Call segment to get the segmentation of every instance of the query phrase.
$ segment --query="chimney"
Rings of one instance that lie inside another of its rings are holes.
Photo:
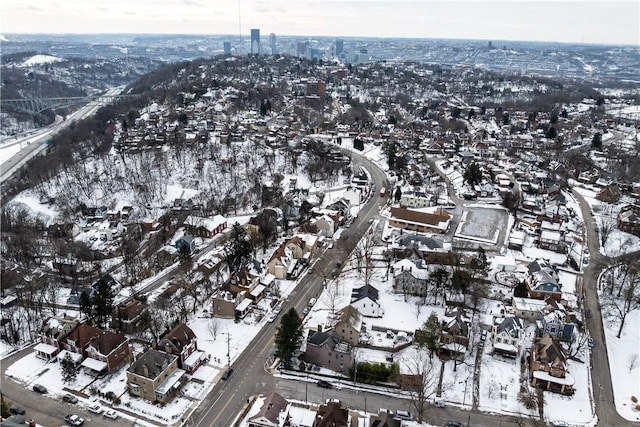
[[[320,324],[318,324],[317,328],[318,332],[322,332],[322,325]]]
[[[168,355],[172,354],[170,345],[168,343],[166,344],[165,345],[165,353],[170,354]]]
[[[149,370],[147,365],[145,364],[144,363],[142,367],[143,369],[143,375],[148,378],[149,378]]]

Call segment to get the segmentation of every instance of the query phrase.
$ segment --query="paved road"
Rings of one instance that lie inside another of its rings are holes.
[[[187,425],[200,426],[231,426],[236,415],[240,412],[248,397],[263,392],[266,386],[271,380],[271,376],[265,372],[264,365],[275,348],[273,338],[279,321],[276,321],[265,326],[233,364],[236,368],[234,374],[227,381],[220,381],[188,419]],[[334,247],[317,260],[314,267],[314,273],[306,275],[282,305],[283,313],[294,307],[300,314],[311,298],[318,297],[322,290],[325,278],[336,266],[336,262],[343,262],[369,227],[369,220],[378,214],[380,207],[387,202],[387,198],[374,195],[360,211],[358,217],[351,227],[342,233],[342,238],[335,243]],[[369,166],[372,177],[378,188],[388,185],[388,180],[382,171],[366,160],[362,161]]]
[[[599,247],[599,236],[596,231],[596,224],[591,214],[590,208],[581,196],[575,190],[573,193],[579,203],[584,221],[590,254],[590,262],[583,272],[583,313],[590,313],[585,318],[586,326],[595,343],[591,353],[592,363],[592,386],[599,426],[615,426],[638,425],[638,423],[632,423],[620,417],[615,408],[610,369],[605,336],[597,290],[597,282],[599,273],[611,263],[611,259],[600,254]]]

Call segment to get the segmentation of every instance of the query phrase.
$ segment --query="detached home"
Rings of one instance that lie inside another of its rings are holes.
[[[141,397],[149,401],[154,402],[167,403],[176,395],[183,384],[186,372],[178,367],[178,356],[169,354],[153,349],[148,349],[145,353],[136,360],[127,370],[127,381],[128,389],[131,395]]]

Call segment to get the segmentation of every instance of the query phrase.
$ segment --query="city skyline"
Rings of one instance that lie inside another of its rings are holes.
[[[124,0],[112,0],[106,3],[95,0],[71,0],[64,2],[53,0],[1,0],[1,34],[97,34],[101,33],[174,34],[224,34],[248,36],[251,28],[261,29],[264,34],[272,33],[295,36],[411,38],[430,38],[531,41],[577,43],[640,45],[640,4],[636,1],[488,1],[473,0],[461,1],[433,1],[429,0],[399,1],[379,1],[357,0],[315,2],[308,0],[241,0],[221,4],[199,0],[138,0],[132,3]]]

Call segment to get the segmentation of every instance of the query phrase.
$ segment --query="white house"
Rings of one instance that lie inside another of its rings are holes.
[[[377,289],[370,285],[366,285],[362,287],[352,290],[351,302],[351,306],[357,309],[364,317],[383,317],[384,311],[379,302],[379,294]]]
[[[504,319],[498,324],[493,327],[492,341],[493,341],[494,352],[500,354],[511,357],[515,357],[519,354],[523,329],[520,319],[512,316]]]

